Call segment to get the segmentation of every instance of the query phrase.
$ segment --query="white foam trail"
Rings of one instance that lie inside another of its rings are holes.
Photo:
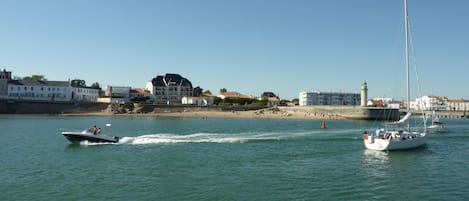
[[[165,144],[188,143],[244,143],[249,141],[270,140],[280,140],[295,137],[290,134],[270,133],[240,133],[236,134],[214,133],[196,133],[194,134],[185,135],[171,134],[151,134],[133,137],[124,137],[119,140],[119,144],[132,144],[136,145],[145,144]]]

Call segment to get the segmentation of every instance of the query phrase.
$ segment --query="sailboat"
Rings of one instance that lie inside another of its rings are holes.
[[[432,116],[432,121],[431,125],[427,127],[428,134],[429,133],[445,133],[449,132],[449,130],[445,123],[440,121],[435,111],[433,111]]]
[[[409,65],[410,61],[409,56],[410,53],[409,48],[409,24],[408,15],[407,0],[404,0],[404,9],[405,31],[406,72],[407,90],[407,112],[405,116],[398,121],[393,122],[385,124],[385,128],[380,128],[374,133],[369,134],[365,131],[363,135],[364,144],[367,149],[374,150],[385,151],[398,150],[411,149],[420,147],[426,144],[426,127],[424,123],[423,132],[417,131],[411,131],[410,123],[410,119],[412,115],[410,111],[410,86]],[[401,125],[405,125],[405,129],[400,128]]]

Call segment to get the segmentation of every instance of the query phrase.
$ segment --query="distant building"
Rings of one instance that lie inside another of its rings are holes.
[[[150,100],[152,96],[151,92],[149,90],[142,88],[134,88],[130,90],[130,98],[133,102],[133,100],[141,101],[146,100]]]
[[[225,92],[217,96],[223,100],[224,99],[230,98],[235,99],[235,98],[244,99],[250,99],[253,97],[246,95],[236,92]]]
[[[469,100],[459,99],[452,99],[454,100],[448,99],[447,102],[447,110],[456,111],[464,111],[469,110]]]
[[[420,98],[415,99],[416,104],[415,108],[412,108],[412,105],[411,107],[412,109],[423,110],[433,111],[434,110],[446,110],[447,108],[447,102],[448,98],[447,97],[437,96],[429,95],[431,96],[424,96]]]
[[[299,97],[299,105],[301,106],[316,105],[323,105],[346,106],[344,105],[353,106],[360,106],[361,102],[361,94],[359,93],[353,93],[331,92],[324,92],[316,91],[314,92],[300,92]]]
[[[121,86],[107,86],[105,93],[105,97],[100,97],[97,102],[114,103],[125,103],[130,102],[130,95],[131,87]]]
[[[72,89],[68,81],[56,81],[34,80],[17,80],[11,79],[11,72],[4,70],[0,72],[0,97],[6,99],[32,100],[45,101],[71,101],[71,91]]]
[[[186,96],[182,98],[182,104],[194,105],[203,106],[209,106],[214,104],[214,98],[211,96],[192,97],[188,97]]]
[[[72,88],[68,81],[47,81],[25,80],[10,80],[8,83],[8,97],[6,98],[13,99],[32,100],[55,101],[71,101],[71,92]]]
[[[263,92],[259,98],[259,100],[265,100],[267,101],[267,105],[270,106],[278,106],[280,104],[280,100],[279,97],[272,92]]]
[[[372,99],[374,100],[370,100],[367,102],[367,106],[376,107],[385,107],[386,105],[383,100],[376,100]]]
[[[96,102],[100,96],[100,92],[101,90],[100,88],[82,87],[72,87],[72,92],[71,99],[77,101]]]
[[[151,80],[147,85],[147,89],[151,92],[155,101],[158,102],[170,104],[171,103],[181,103],[182,98],[185,96],[193,96],[193,90],[192,83],[187,79],[178,74],[169,74],[169,73],[165,75],[159,75]]]
[[[360,95],[361,101],[361,105],[359,106],[364,107],[366,107],[367,106],[368,94],[367,82],[365,80],[362,84],[361,89],[361,97]]]
[[[0,97],[6,97],[8,94],[8,83],[11,79],[11,72],[4,69],[2,70],[4,71],[0,72]]]

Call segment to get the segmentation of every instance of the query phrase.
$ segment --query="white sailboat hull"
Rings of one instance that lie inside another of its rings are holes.
[[[430,133],[445,133],[449,132],[448,128],[446,126],[442,125],[431,125],[427,127],[427,131]]]
[[[426,136],[423,132],[423,134],[410,134],[408,135],[406,134],[396,139],[392,139],[388,138],[385,139],[381,138],[376,138],[372,135],[367,137],[367,139],[364,139],[364,144],[367,149],[374,150],[382,151],[393,150],[399,150],[412,149],[420,147],[426,144]]]

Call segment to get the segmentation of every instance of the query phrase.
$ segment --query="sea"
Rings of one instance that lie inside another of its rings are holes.
[[[279,201],[294,200],[469,200],[469,119],[444,119],[451,131],[444,134],[429,134],[426,146],[413,150],[386,152],[366,150],[362,138],[363,131],[372,132],[384,122],[341,120],[326,121],[327,129],[321,129],[321,120],[249,119],[200,118],[172,118],[129,116],[61,116],[39,115],[1,115],[0,120],[0,200],[175,200],[205,201],[232,200]],[[89,143],[71,144],[60,132],[65,131],[78,131],[95,125],[102,128],[105,134],[123,137],[118,144]]]

